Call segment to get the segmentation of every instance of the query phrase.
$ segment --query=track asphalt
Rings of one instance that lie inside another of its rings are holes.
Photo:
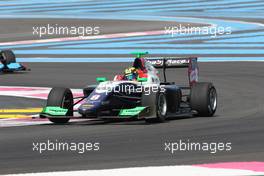
[[[263,142],[264,134],[263,121],[264,108],[263,104],[264,100],[263,87],[264,63],[252,62],[229,62],[225,63],[200,63],[200,75],[201,81],[212,81],[218,90],[219,105],[215,118],[190,118],[174,119],[161,124],[146,125],[144,121],[106,123],[100,121],[74,122],[67,125],[43,125],[19,127],[0,128],[0,174],[45,171],[67,170],[98,169],[140,166],[152,166],[209,163],[227,161],[264,161]],[[30,73],[19,73],[7,75],[1,75],[1,85],[10,86],[14,85],[51,87],[56,86],[64,86],[74,88],[79,88],[95,82],[95,77],[107,75],[109,79],[113,77],[115,73],[121,72],[129,63],[52,63],[28,63],[28,66],[34,68]],[[33,142],[45,142],[48,140],[70,142],[100,142],[100,151],[81,154],[74,152],[62,152],[48,151],[41,154],[33,150]],[[181,151],[171,154],[164,150],[164,143],[188,139],[193,142],[232,142],[232,150],[228,152],[219,151],[215,155],[208,152],[190,151]],[[185,70],[175,71],[169,69],[168,78],[182,83],[186,79]],[[21,106],[21,99],[4,99],[12,106],[16,105]],[[24,99],[25,104],[35,104],[39,106],[44,101],[34,102],[29,99]]]
[[[211,58],[222,57],[224,61],[233,57],[248,60],[263,58],[263,2],[259,1],[228,0],[216,1],[179,1],[165,0],[161,2],[155,1],[149,1],[141,2],[132,0],[100,1],[96,2],[88,1],[40,1],[31,0],[26,2],[14,1],[3,1],[0,8],[1,22],[0,44],[2,49],[7,47],[14,50],[20,61],[32,62],[36,63],[24,63],[33,71],[24,73],[0,74],[0,86],[20,86],[51,87],[58,86],[74,88],[81,88],[89,84],[94,84],[96,76],[106,76],[111,80],[115,74],[122,72],[129,63],[63,63],[66,59],[70,60],[80,58],[125,58],[130,51],[150,50],[152,55],[181,56],[188,56],[192,55]],[[143,121],[121,122],[86,121],[78,122],[72,122],[67,125],[61,125],[43,124],[30,126],[0,128],[0,174],[41,172],[52,171],[64,171],[117,168],[143,166],[189,165],[220,162],[264,161],[264,118],[264,96],[263,92],[264,82],[264,62],[213,62],[209,63],[200,63],[200,81],[212,81],[217,89],[218,93],[218,109],[214,118],[184,118],[172,119],[162,124],[147,124]],[[102,35],[137,32],[164,30],[164,26],[175,26],[180,23],[202,26],[210,24],[221,26],[231,26],[233,30],[232,35],[224,35],[216,38],[206,35],[177,36],[173,37],[167,35],[127,36],[120,38],[108,38],[104,39],[68,42],[68,41],[41,43],[36,44],[37,40],[55,38],[67,36],[46,36],[42,38],[32,35],[34,25],[35,27],[49,24],[67,26],[100,26]],[[62,152],[54,151],[48,151],[41,153],[33,150],[33,143],[47,142],[52,141],[81,143],[92,142],[100,142],[100,150],[81,153],[67,151]],[[219,151],[214,154],[204,151],[178,151],[172,154],[164,150],[166,143],[180,141],[219,143],[232,143],[232,151]],[[31,99],[0,96],[0,108],[38,108],[45,104],[44,100]],[[185,70],[168,70],[168,78],[180,84],[188,79]],[[7,42],[19,42],[27,40],[35,40],[30,44],[13,45],[5,46]],[[45,61],[48,59],[62,61],[62,63],[37,63],[40,58]]]

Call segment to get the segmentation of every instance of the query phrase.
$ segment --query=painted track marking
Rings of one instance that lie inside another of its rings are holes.
[[[0,109],[0,113],[38,113],[42,111],[42,108],[21,108],[17,109]]]
[[[177,173],[177,175],[192,176],[254,176],[252,175],[257,176],[264,175],[264,170],[256,171],[249,169],[244,169],[240,167],[229,169],[224,168],[220,167],[204,167],[193,165],[185,165],[179,166],[175,165],[177,166],[155,166],[145,167],[123,168],[115,169],[93,170],[70,171],[51,172],[21,174],[24,176],[44,176],[49,175],[62,176],[69,176],[74,175],[79,176],[83,175],[96,176],[106,176],[104,175],[113,176],[124,176],[145,175],[151,175],[155,176],[162,175],[166,174],[169,175],[172,173]],[[260,167],[264,167],[264,163],[260,161],[261,165],[258,166]],[[228,161],[225,165],[229,165]],[[237,162],[238,166],[241,162]],[[252,162],[246,162],[249,164]]]
[[[31,118],[31,117],[27,115],[15,114],[3,114],[5,115],[1,114],[0,115],[0,119],[10,119],[10,118],[14,119],[21,118]]]

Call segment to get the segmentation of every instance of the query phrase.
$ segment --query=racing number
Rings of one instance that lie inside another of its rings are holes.
[[[98,100],[100,96],[101,95],[95,94],[97,95],[93,95],[90,99],[91,100]]]

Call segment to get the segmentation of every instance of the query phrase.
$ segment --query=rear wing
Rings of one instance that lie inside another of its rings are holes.
[[[167,57],[165,58],[161,58],[153,59],[155,58],[147,59],[145,60],[150,63],[153,66],[158,69],[160,68],[163,69],[164,81],[164,82],[168,81],[166,79],[166,69],[169,68],[188,68],[188,72],[189,84],[191,87],[194,83],[198,82],[198,61],[197,63],[198,58],[196,57],[177,58],[171,57]]]

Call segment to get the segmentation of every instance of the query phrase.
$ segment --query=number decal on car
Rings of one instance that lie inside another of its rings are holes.
[[[98,100],[100,96],[101,95],[95,94],[97,95],[93,95],[90,99],[91,100]]]

